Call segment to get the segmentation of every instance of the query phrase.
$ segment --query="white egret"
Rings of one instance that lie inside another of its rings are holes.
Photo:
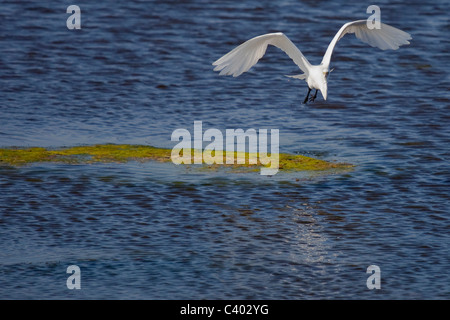
[[[382,50],[392,49],[397,50],[400,46],[409,44],[408,40],[412,39],[410,34],[386,24],[380,22],[380,28],[368,29],[366,19],[345,23],[336,34],[329,45],[321,62],[319,65],[311,65],[298,48],[291,42],[287,36],[282,33],[270,33],[255,37],[243,43],[213,63],[215,67],[213,71],[220,71],[220,75],[232,75],[236,77],[247,71],[259,61],[265,53],[268,45],[273,45],[284,51],[295,63],[303,72],[303,74],[291,76],[290,77],[305,80],[308,85],[308,92],[304,102],[310,101],[314,101],[317,96],[317,91],[320,90],[325,101],[327,98],[327,77],[330,71],[329,67],[332,54],[337,43],[346,33],[355,33],[357,38],[373,47],[377,47]],[[312,89],[316,89],[314,96],[308,98]]]

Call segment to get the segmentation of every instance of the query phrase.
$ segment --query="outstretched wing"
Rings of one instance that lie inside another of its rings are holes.
[[[277,47],[285,52],[299,67],[303,72],[307,73],[309,68],[311,65],[298,48],[282,33],[270,33],[253,38],[245,42],[234,49],[213,63],[215,67],[213,71],[220,71],[220,75],[232,75],[236,77],[247,71],[259,61],[265,53],[269,44]]]
[[[377,47],[383,50],[391,49],[396,50],[403,45],[409,44],[408,40],[412,40],[410,34],[386,24],[380,22],[380,29],[369,29],[367,26],[367,20],[359,20],[357,21],[349,22],[343,25],[334,37],[329,45],[323,58],[322,63],[326,68],[328,68],[334,48],[339,40],[347,33],[354,33],[357,38],[373,47]]]

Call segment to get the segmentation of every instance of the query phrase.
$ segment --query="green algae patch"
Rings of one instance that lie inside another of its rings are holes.
[[[35,147],[31,148],[0,148],[0,165],[4,165],[19,166],[33,163],[44,162],[48,162],[76,164],[103,162],[103,163],[137,161],[147,161],[151,160],[162,161],[170,161],[171,150],[139,145],[129,145],[101,144],[103,145],[81,146],[57,149],[55,150]]]
[[[279,154],[279,170],[298,170],[302,171],[313,170],[324,170],[340,168],[348,168],[352,167],[352,165],[341,163],[328,162],[328,161],[317,159],[301,155]]]
[[[0,149],[0,164],[18,166],[30,163],[45,161],[51,161],[51,156],[48,151],[44,148],[39,148],[27,148],[23,149],[9,148],[4,149],[4,148]]]
[[[79,146],[56,149],[49,149],[37,147],[25,148],[0,148],[0,165],[13,166],[21,166],[29,164],[45,162],[57,163],[74,164],[107,163],[123,163],[131,161],[145,162],[149,161],[172,162],[172,157],[173,150],[143,145],[111,144],[96,144],[98,145]],[[354,166],[347,164],[330,162],[301,155],[283,154],[279,154],[278,161],[279,159],[278,168],[283,171],[302,171],[338,169],[347,169]],[[255,171],[262,167],[267,167],[254,159],[259,159],[258,154],[248,154],[226,153],[224,152],[222,164],[218,163],[212,164],[204,159],[202,169],[209,170],[217,170],[223,167],[230,167],[238,172],[245,171]],[[192,149],[191,155],[187,155],[185,159],[192,159],[186,163],[195,163],[194,159],[194,155],[200,153]],[[229,157],[237,160],[229,164]],[[246,160],[238,162],[239,157]],[[253,158],[253,162],[248,160]]]
[[[151,160],[162,161],[170,161],[171,150],[142,145],[127,145],[101,144],[103,145],[81,146],[48,151],[53,155],[59,159],[62,157],[73,157],[84,162],[90,163],[97,162],[117,162],[140,161],[147,161]]]

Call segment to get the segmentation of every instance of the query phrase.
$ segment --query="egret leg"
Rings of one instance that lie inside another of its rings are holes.
[[[306,104],[308,101],[309,95],[311,91],[311,88],[308,87],[308,91],[304,101],[303,104]]]
[[[309,100],[310,102],[314,102],[317,97],[318,90],[316,89],[314,96],[312,96]]]

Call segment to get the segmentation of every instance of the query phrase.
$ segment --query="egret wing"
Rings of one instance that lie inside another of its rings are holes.
[[[303,72],[307,73],[309,68],[311,65],[298,48],[291,42],[289,38],[282,33],[271,33],[269,34],[261,35],[248,40],[231,51],[213,63],[215,67],[213,71],[220,71],[220,75],[232,75],[236,77],[247,71],[261,59],[267,50],[268,45],[272,45],[284,51],[298,66]]]
[[[400,46],[409,44],[412,38],[410,34],[401,30],[386,24],[380,22],[380,28],[369,29],[367,26],[367,20],[359,20],[357,21],[349,22],[343,25],[334,37],[330,43],[323,58],[322,63],[328,69],[333,51],[337,43],[345,34],[354,33],[357,38],[373,47],[377,47],[383,50],[391,49],[396,51]]]

